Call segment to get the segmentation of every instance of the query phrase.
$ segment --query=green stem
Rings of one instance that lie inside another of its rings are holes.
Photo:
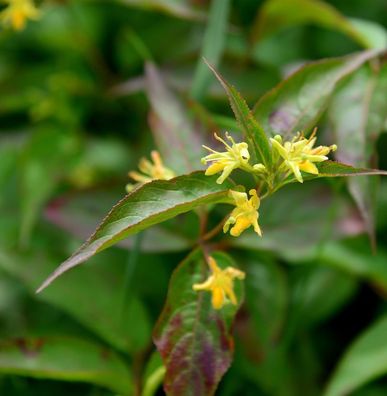
[[[154,395],[158,388],[161,384],[164,378],[166,371],[165,366],[160,366],[162,367],[157,368],[148,378],[145,383],[141,396],[154,396]]]

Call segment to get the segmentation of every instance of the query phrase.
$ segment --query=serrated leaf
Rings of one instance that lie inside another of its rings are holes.
[[[366,51],[359,53],[339,58],[327,59],[314,62],[302,67],[263,96],[256,104],[253,110],[253,114],[268,136],[272,137],[278,134],[290,140],[297,131],[307,131],[316,126],[317,121],[326,107],[331,95],[334,91],[338,82],[348,75],[356,70],[367,61],[377,56],[378,51]]]
[[[84,191],[61,196],[50,203],[45,210],[45,215],[46,219],[62,229],[83,240],[90,236],[98,225],[101,219],[118,200],[122,194],[122,188],[120,191],[102,190]],[[178,233],[173,232],[177,227],[173,224],[168,224],[168,228],[162,225],[153,227],[145,232],[142,238],[141,247],[142,251],[155,253],[180,251],[189,249],[196,242],[187,236],[180,229]],[[128,249],[133,248],[135,235],[118,242],[118,246]]]
[[[155,65],[151,63],[147,63],[145,67],[146,85],[146,91],[152,107],[153,113],[151,113],[149,120],[154,137],[166,165],[174,170],[177,174],[188,173],[200,167],[200,159],[203,155],[201,130],[199,126],[194,124],[193,120],[189,118],[187,111],[177,97],[167,86],[163,78]]]
[[[242,299],[242,282],[236,280],[235,289],[239,306],[228,304],[220,310],[215,310],[211,303],[211,294],[205,291],[197,292],[192,289],[192,284],[204,281],[209,275],[208,267],[200,250],[196,250],[179,265],[173,274],[170,283],[166,304],[155,329],[154,340],[166,367],[166,375],[164,383],[164,388],[168,396],[200,395],[205,396],[213,395],[219,381],[230,365],[233,351],[233,341],[229,330]],[[221,268],[235,265],[228,255],[219,252],[211,254]]]
[[[172,218],[178,215],[189,211],[201,205],[218,202],[227,201],[227,195],[230,185],[226,182],[222,185],[216,184],[216,177],[205,176],[203,172],[195,172],[189,175],[181,176],[167,181],[158,180],[142,185],[124,198],[113,208],[90,238],[76,253],[57,268],[39,288],[38,293],[46,287],[56,278],[68,270],[80,264],[99,252],[115,244],[126,237],[139,232],[151,226]]]
[[[253,25],[252,36],[253,41],[258,41],[287,27],[296,25],[309,23],[313,24],[341,32],[351,38],[365,48],[374,48],[374,40],[370,39],[370,34],[365,34],[364,30],[356,24],[336,10],[333,6],[325,2],[317,0],[267,0],[261,8]]]
[[[255,156],[258,161],[262,161],[263,164],[269,168],[271,167],[271,150],[268,139],[262,126],[254,118],[246,102],[236,89],[231,85],[205,60],[207,64],[225,90],[229,99],[233,112],[249,143],[249,147],[253,149]]]
[[[387,345],[385,341],[387,332],[387,318],[385,315],[362,333],[353,343],[349,348],[340,362],[336,371],[330,381],[326,390],[323,395],[326,396],[343,396],[348,395],[367,383],[380,377],[387,373]]]
[[[372,175],[387,175],[387,171],[383,170],[375,169],[362,168],[358,167],[353,167],[349,165],[334,161],[330,161],[328,160],[317,164],[318,169],[320,173],[316,177],[336,177],[349,176]],[[314,176],[308,176],[309,178]]]
[[[102,346],[81,339],[58,337],[51,337],[31,338],[21,338],[0,342],[0,373],[13,374],[38,378],[85,382],[109,388],[113,391],[122,394],[130,394],[133,390],[130,378],[130,373],[127,366],[115,352]]]

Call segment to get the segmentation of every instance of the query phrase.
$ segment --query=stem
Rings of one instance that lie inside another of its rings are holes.
[[[154,396],[154,395],[158,388],[161,384],[164,378],[166,372],[166,368],[164,366],[160,366],[162,367],[157,368],[148,378],[145,383],[141,396]]]
[[[213,229],[209,231],[201,237],[201,241],[207,241],[217,235],[223,228],[223,226],[229,215],[227,215],[222,219],[220,223],[217,224]]]

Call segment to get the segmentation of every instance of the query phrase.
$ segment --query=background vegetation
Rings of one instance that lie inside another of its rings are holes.
[[[386,47],[387,7],[385,0],[333,0],[325,3],[311,0],[212,0],[130,0],[102,1],[71,0],[39,2],[40,18],[18,33],[5,26],[0,35],[0,394],[5,396],[82,395],[161,395],[162,364],[152,341],[152,331],[165,303],[171,273],[194,245],[199,224],[193,212],[131,237],[89,260],[85,265],[63,276],[39,295],[34,292],[44,279],[85,241],[114,203],[124,196],[130,170],[155,147],[172,158],[187,158],[192,169],[199,169],[203,150],[193,142],[196,135],[210,139],[213,131],[240,133],[223,90],[201,59],[204,55],[243,94],[250,106],[304,62]],[[326,395],[386,396],[387,392],[387,180],[362,178],[360,183],[338,179],[288,187],[261,205],[263,240],[251,232],[222,246],[233,251],[234,260],[246,272],[245,299],[233,326],[235,345],[234,360],[216,392],[220,395]],[[387,169],[387,95],[387,68],[382,54],[379,63],[359,65],[350,72],[333,73],[324,62],[314,75],[303,75],[286,90],[286,104],[299,106],[313,94],[317,97],[319,136],[323,142],[338,144],[337,158],[350,164]],[[186,162],[172,164],[177,172],[186,173]],[[220,209],[213,224],[228,212]]]

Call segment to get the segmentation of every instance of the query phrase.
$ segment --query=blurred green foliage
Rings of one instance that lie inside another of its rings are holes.
[[[152,331],[165,303],[171,273],[195,245],[200,221],[192,211],[126,239],[61,278],[41,294],[34,294],[39,284],[87,238],[112,207],[124,195],[128,172],[155,147],[164,153],[165,163],[179,175],[200,168],[200,143],[209,140],[214,131],[230,130],[238,137],[239,130],[222,89],[203,62],[203,55],[244,95],[251,107],[260,99],[253,113],[266,129],[268,123],[259,110],[276,102],[276,98],[263,95],[306,61],[337,57],[370,48],[386,48],[387,6],[384,0],[365,1],[257,0],[112,0],[38,1],[41,16],[17,33],[4,25],[0,37],[0,395],[80,395],[95,396],[164,394],[160,387],[162,363],[152,341]],[[227,239],[225,244],[239,267],[246,271],[245,300],[234,322],[235,351],[233,363],[221,382],[216,395],[315,396],[381,396],[387,394],[387,181],[364,179],[316,181],[304,186],[290,186],[262,204],[263,240],[249,232],[237,239]],[[357,166],[386,167],[387,131],[386,69],[385,57],[379,66],[370,62],[349,76],[330,59],[317,66],[324,73],[332,67],[331,74],[308,90],[312,77],[290,84],[281,97],[299,109],[301,96],[310,100],[317,91],[321,100],[304,124],[313,127],[318,118],[322,141],[339,142],[338,158]],[[213,210],[212,227],[227,213],[222,207]]]

